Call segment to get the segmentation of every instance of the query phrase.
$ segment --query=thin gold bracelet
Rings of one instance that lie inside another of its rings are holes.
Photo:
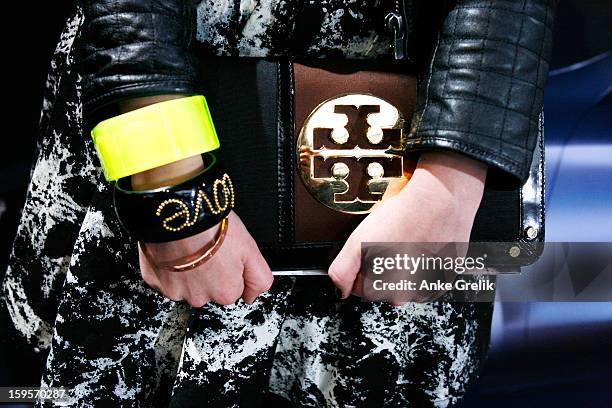
[[[211,245],[206,245],[194,254],[172,261],[161,263],[157,263],[153,260],[148,248],[144,242],[137,242],[140,248],[151,264],[155,269],[176,272],[182,272],[194,269],[210,260],[215,254],[221,246],[227,234],[229,221],[227,217],[221,221],[220,226],[215,239]]]

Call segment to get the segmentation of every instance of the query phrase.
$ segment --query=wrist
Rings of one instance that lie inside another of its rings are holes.
[[[459,212],[474,216],[480,204],[483,195],[488,165],[461,154],[448,151],[433,151],[423,153],[420,157],[414,173],[406,187],[402,192],[408,194],[418,194],[428,198],[430,205],[439,205],[445,207],[448,212]]]
[[[134,110],[142,108],[153,104],[170,100],[182,98],[188,96],[184,94],[163,94],[161,95],[153,95],[141,97],[137,97],[123,100],[118,102],[118,106],[119,112],[124,113]]]
[[[178,184],[193,177],[204,169],[204,163],[201,155],[196,155],[142,172],[132,175],[131,180],[132,188],[137,191],[153,189],[164,186],[169,186]]]

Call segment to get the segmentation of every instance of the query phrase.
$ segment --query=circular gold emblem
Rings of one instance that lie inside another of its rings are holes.
[[[322,102],[306,119],[298,137],[297,148],[298,171],[309,192],[320,202],[326,206],[335,210],[347,213],[361,214],[370,212],[375,204],[381,200],[391,181],[403,184],[407,181],[403,156],[389,151],[391,149],[400,151],[403,144],[403,116],[397,108],[383,99],[370,94],[355,93],[339,95]]]

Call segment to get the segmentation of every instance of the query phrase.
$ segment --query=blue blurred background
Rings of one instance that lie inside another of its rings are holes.
[[[550,242],[583,241],[612,242],[612,52],[612,2],[608,0],[564,0],[559,2],[552,67],[546,91],[545,126],[547,171],[546,240]],[[507,302],[495,304],[491,350],[480,380],[461,403],[460,407],[612,407],[612,303]],[[11,96],[12,105],[9,117],[17,119],[21,131],[18,144],[2,141],[0,168],[0,275],[4,273],[6,261],[25,194],[34,147],[37,123],[47,65],[65,17],[71,8],[71,1],[16,4],[15,15],[27,15],[27,25],[22,18],[7,19],[6,25],[14,41],[7,43],[7,50],[16,62],[7,66],[11,80],[6,85],[6,94]],[[5,310],[0,308],[0,386],[38,385],[41,360],[12,331]],[[504,291],[521,290],[512,286],[512,276],[499,278],[498,289]],[[535,273],[535,268],[526,268],[522,273]],[[29,33],[34,27],[37,34],[33,36]]]
[[[545,93],[546,180],[546,242],[612,242],[612,51],[612,21],[610,14],[612,2],[565,2],[559,3],[553,65]],[[495,304],[491,351],[479,382],[462,402],[461,407],[532,407],[539,406],[562,407],[612,407],[612,303],[509,302]],[[502,276],[498,283],[498,290],[521,290],[512,286],[512,276]],[[537,273],[537,264],[523,270],[524,274]]]
[[[491,350],[479,383],[461,403],[461,407],[536,407],[612,407],[612,303],[598,302],[507,302],[495,303]],[[546,242],[612,242],[612,52],[604,52],[588,59],[551,71],[546,91],[545,108],[546,169]],[[498,280],[498,291],[507,292],[523,289],[513,285],[512,276],[501,276]],[[535,265],[523,269],[522,273],[535,275],[543,270],[537,266],[546,260],[547,251]],[[567,262],[590,263],[579,257],[589,255],[568,253]],[[611,33],[609,24],[606,35],[609,41]]]

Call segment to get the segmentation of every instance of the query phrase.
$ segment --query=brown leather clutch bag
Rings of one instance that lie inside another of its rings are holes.
[[[344,240],[376,203],[382,200],[389,184],[394,191],[407,183],[415,164],[396,152],[401,150],[406,121],[410,121],[416,101],[416,80],[413,76],[397,72],[347,69],[341,65],[314,66],[294,63],[295,127],[295,242],[320,242]]]

